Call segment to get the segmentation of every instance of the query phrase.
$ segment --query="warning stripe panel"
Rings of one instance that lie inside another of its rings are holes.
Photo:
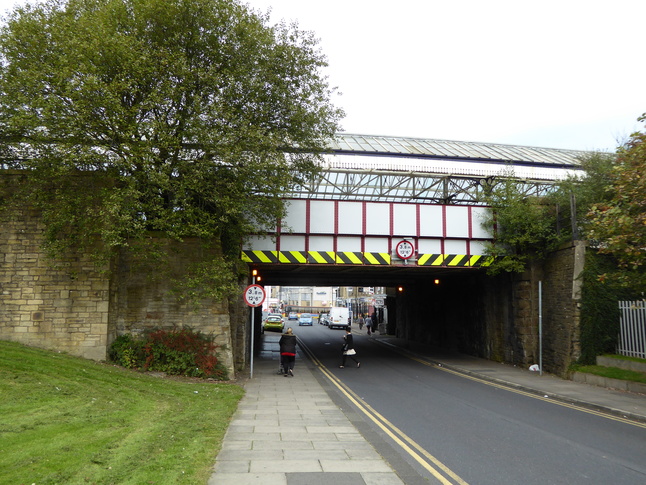
[[[257,250],[242,250],[241,260],[252,263],[275,263],[278,262],[277,251]]]
[[[389,265],[391,262],[391,257],[389,253],[364,252],[363,254],[364,258],[365,264],[378,265]]]
[[[307,252],[303,251],[279,251],[279,262],[281,263],[304,264],[308,262],[308,257]]]
[[[480,255],[470,255],[436,254],[420,254],[416,263],[421,266],[438,266],[461,267],[470,267],[487,266],[491,263],[491,259]]]
[[[307,251],[286,251],[256,250],[242,250],[241,259],[246,262],[251,263],[320,264],[391,265],[391,255],[387,253],[359,252]],[[479,255],[429,254],[419,254],[417,261],[418,266],[467,267],[484,267],[490,265],[493,258]]]
[[[335,252],[331,251],[308,251],[308,262],[316,264],[334,264],[336,261]]]
[[[339,264],[355,264],[359,265],[363,264],[363,258],[361,252],[337,252],[336,255],[336,262]]]

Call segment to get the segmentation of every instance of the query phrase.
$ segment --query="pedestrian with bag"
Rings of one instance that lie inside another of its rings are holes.
[[[349,356],[356,364],[357,369],[360,367],[360,363],[355,356],[357,351],[354,348],[353,340],[353,336],[350,328],[346,328],[346,333],[343,338],[344,342],[342,348],[342,362],[340,368],[345,368],[346,358]]]
[[[284,378],[285,377],[294,376],[293,369],[294,369],[296,352],[296,338],[291,327],[289,327],[285,333],[281,337],[279,341],[280,353]]]

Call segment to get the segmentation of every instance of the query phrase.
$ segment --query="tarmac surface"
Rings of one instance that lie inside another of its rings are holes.
[[[267,338],[254,361],[253,377],[243,384],[246,392],[231,422],[216,461],[209,485],[235,484],[240,485],[411,485],[428,482],[402,462],[390,462],[382,453],[377,440],[372,440],[368,429],[353,417],[352,411],[340,406],[315,365],[299,352],[294,377],[283,377],[278,374],[279,353],[276,339]],[[586,408],[646,423],[646,395],[613,390],[567,380],[545,373],[533,372],[518,367],[460,354],[436,350],[389,336],[376,335],[372,338],[384,345],[406,352],[457,372]]]

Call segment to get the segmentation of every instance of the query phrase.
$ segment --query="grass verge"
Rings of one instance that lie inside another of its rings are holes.
[[[640,372],[622,369],[621,368],[592,365],[585,365],[583,366],[575,365],[572,370],[580,372],[587,373],[604,377],[642,383],[646,383],[646,374]]]
[[[238,385],[196,380],[180,380],[155,377],[104,364],[0,340],[0,484],[198,484],[207,482],[230,420],[244,392]]]
[[[635,362],[642,363],[646,363],[646,359],[639,358],[635,357],[626,356],[619,354],[606,354],[603,356],[616,359]]]

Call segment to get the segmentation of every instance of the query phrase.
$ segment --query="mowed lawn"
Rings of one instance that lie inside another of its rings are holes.
[[[241,386],[204,381],[161,378],[67,355],[28,347],[16,343],[0,341],[0,484],[203,484],[207,482],[229,422],[244,392]]]

